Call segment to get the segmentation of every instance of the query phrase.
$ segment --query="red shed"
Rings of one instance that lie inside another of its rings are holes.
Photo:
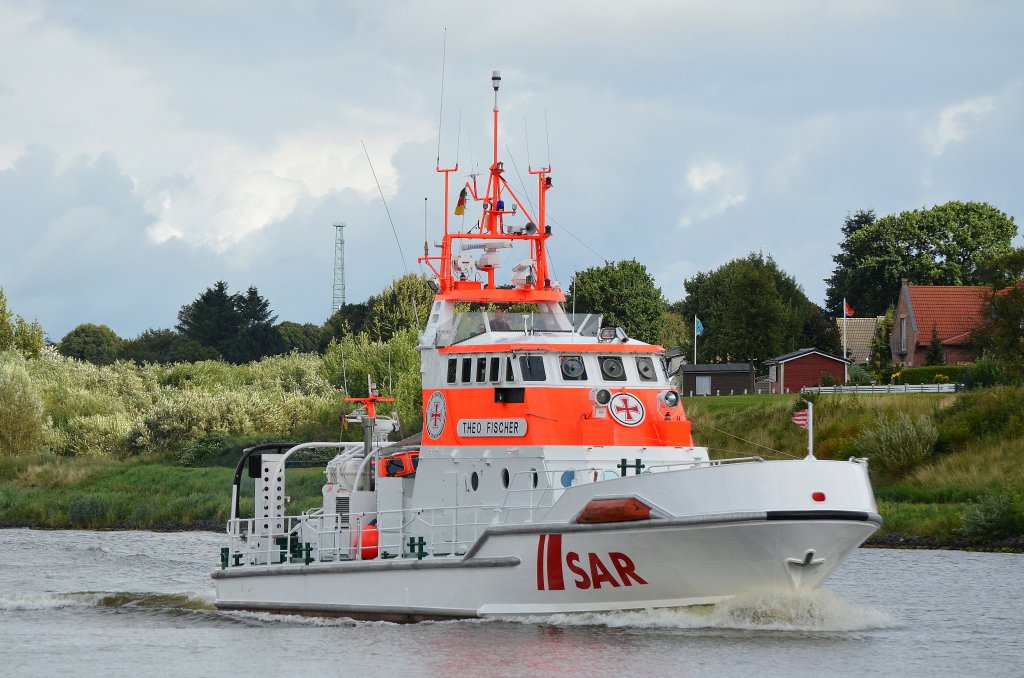
[[[798,392],[803,387],[821,385],[823,372],[832,375],[839,384],[845,383],[848,361],[812,348],[803,348],[798,350],[769,360],[765,363],[769,368],[769,381],[772,393]]]

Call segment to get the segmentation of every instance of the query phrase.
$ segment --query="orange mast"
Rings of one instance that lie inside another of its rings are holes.
[[[438,299],[489,303],[546,302],[559,302],[565,299],[562,289],[552,285],[546,254],[546,241],[552,234],[546,223],[546,193],[552,186],[549,167],[537,170],[529,169],[530,174],[538,176],[538,212],[536,220],[504,179],[504,168],[498,154],[499,109],[498,94],[501,78],[499,70],[492,73],[492,86],[494,90],[493,125],[493,158],[485,194],[481,197],[477,191],[476,176],[464,184],[473,201],[482,202],[482,215],[477,232],[451,233],[448,227],[448,197],[450,173],[458,169],[458,165],[452,168],[436,168],[437,172],[444,174],[445,205],[444,232],[440,256],[422,256],[418,261],[427,264],[438,278],[439,286]],[[514,266],[513,289],[498,289],[495,280],[495,270],[500,261],[499,250],[513,246],[518,240],[529,243],[530,257]],[[521,227],[505,226],[505,217],[515,215],[520,211],[527,218],[527,224]],[[486,274],[486,282],[475,279],[477,270]],[[466,253],[475,249],[483,252],[477,259]],[[504,197],[507,193],[513,203],[507,206]],[[459,252],[452,247],[459,240]]]

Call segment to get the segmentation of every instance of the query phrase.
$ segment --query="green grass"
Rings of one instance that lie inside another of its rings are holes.
[[[146,461],[120,462],[92,459],[62,459],[41,454],[34,458],[21,458],[19,465],[5,459],[0,471],[0,524],[45,527],[168,529],[191,527],[219,528],[229,519],[232,468],[185,468]],[[294,514],[319,505],[323,473],[318,467],[288,470],[288,493],[292,500],[287,513]],[[243,475],[241,515],[250,517],[253,512],[253,481]]]
[[[1012,538],[1024,538],[1024,524],[1014,523],[1013,511],[977,511],[978,506],[998,505],[993,495],[1021,493],[1024,488],[1024,389],[1000,387],[959,394],[854,394],[814,396],[815,454],[820,459],[846,459],[852,456],[866,456],[885,524],[879,534],[931,539],[948,543],[967,543],[984,529],[966,530],[963,517],[1009,521]],[[790,422],[792,412],[805,406],[796,395],[683,398],[697,444],[708,446],[713,458],[756,455],[769,459],[799,457],[806,453],[807,433]],[[1003,525],[991,534],[1007,532]]]

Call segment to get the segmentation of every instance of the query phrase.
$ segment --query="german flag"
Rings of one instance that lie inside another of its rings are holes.
[[[463,187],[460,193],[454,212],[454,214],[459,216],[463,215],[465,211],[468,192],[467,188]]]

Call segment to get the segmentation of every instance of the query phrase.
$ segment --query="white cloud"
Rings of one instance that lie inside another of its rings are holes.
[[[725,167],[717,161],[714,160],[691,166],[687,174],[687,181],[690,188],[695,192],[699,193],[704,191],[711,186],[719,183],[722,179],[726,171]]]
[[[927,131],[926,138],[934,155],[941,155],[950,144],[957,143],[966,138],[977,126],[983,116],[995,109],[994,99],[989,96],[966,101],[947,107],[940,112],[938,121],[934,127]]]
[[[182,181],[152,191],[148,197],[149,207],[159,215],[159,220],[148,232],[157,244],[175,238],[223,252],[255,233],[290,216],[304,200],[321,198],[335,192],[352,189],[364,200],[376,200],[378,191],[360,141],[349,137],[307,135],[282,140],[275,149],[263,153],[237,145],[219,147],[191,166]],[[395,195],[399,182],[398,173],[390,161],[406,139],[421,140],[429,136],[428,125],[405,121],[403,137],[376,137],[365,141],[385,196]]]
[[[678,220],[679,228],[688,228],[697,222],[722,214],[730,208],[747,200],[746,173],[741,167],[727,165],[719,160],[711,159],[690,166],[686,174],[686,185],[692,195],[687,200],[687,210]]]

